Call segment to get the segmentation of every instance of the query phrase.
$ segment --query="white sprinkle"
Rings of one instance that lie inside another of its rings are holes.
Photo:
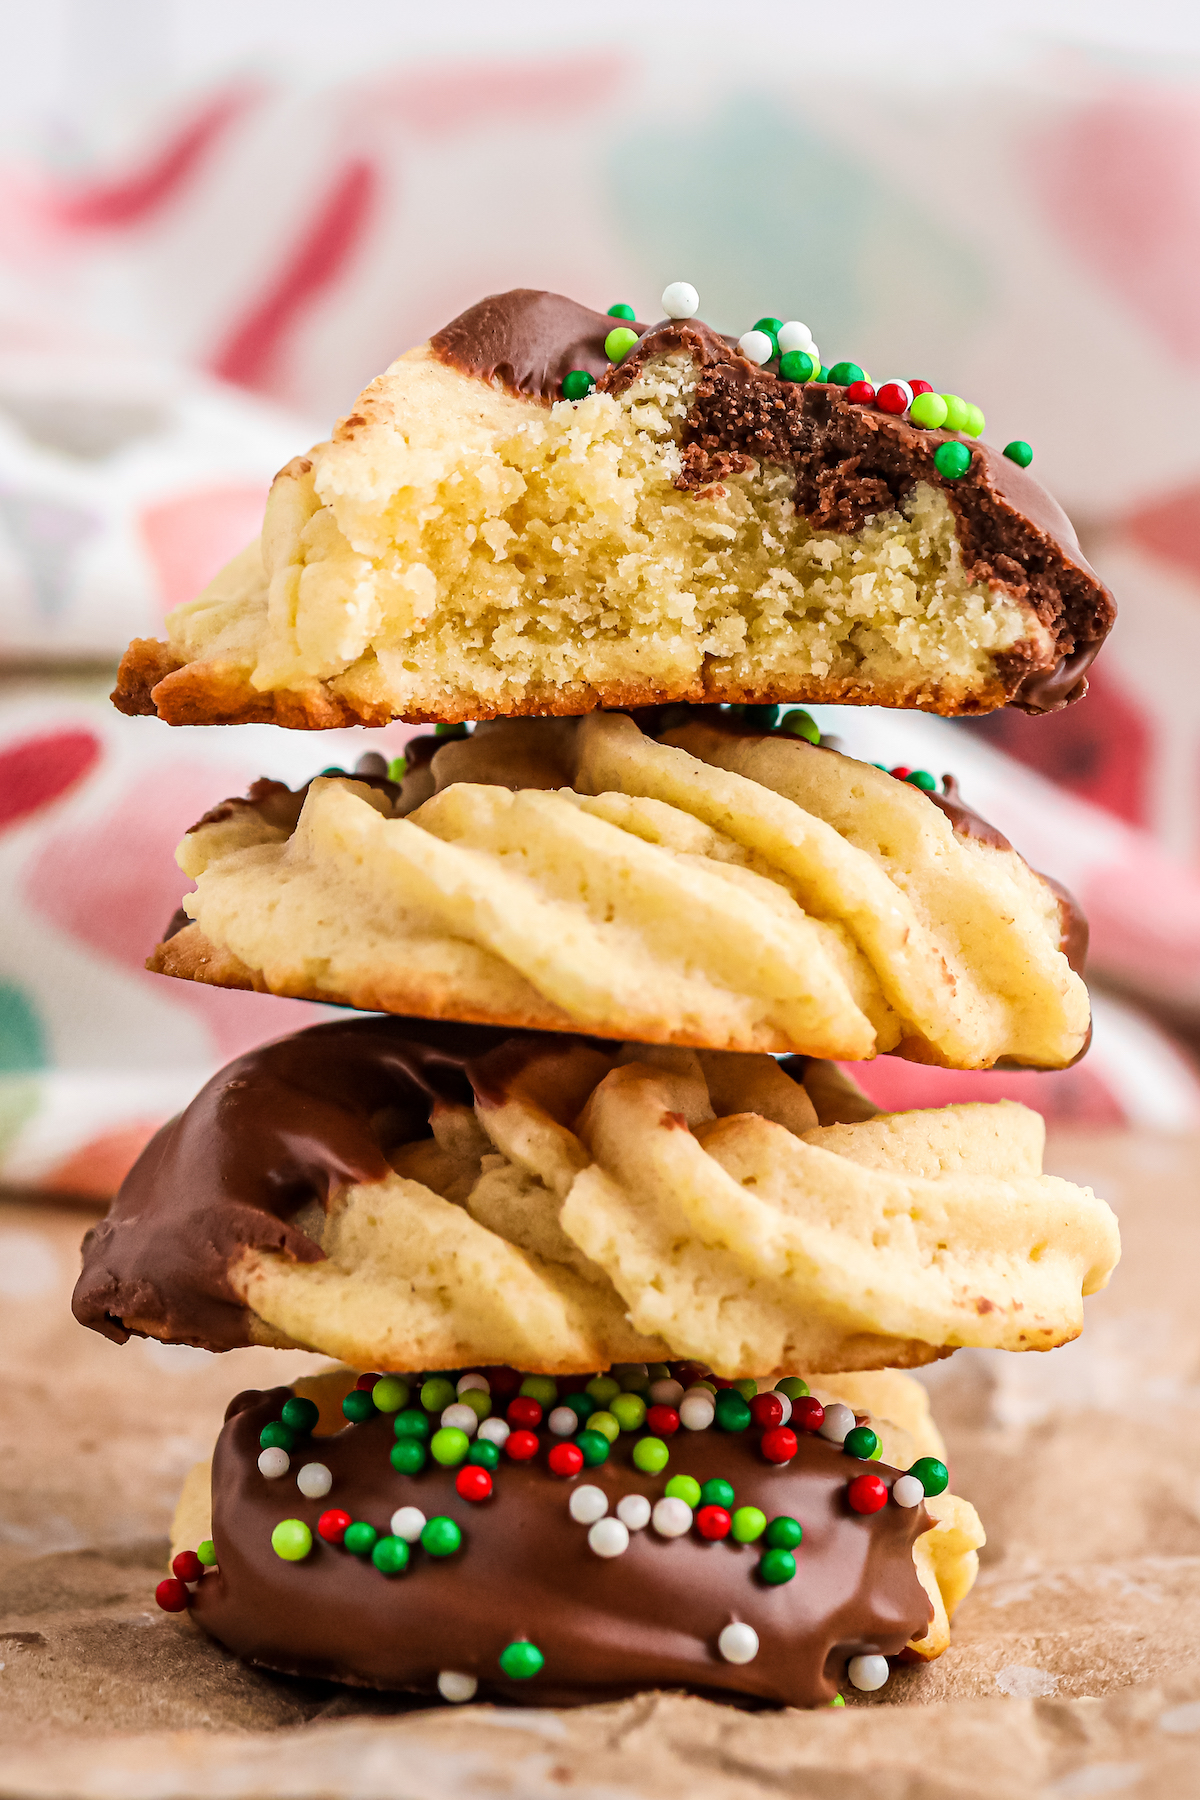
[[[475,1435],[479,1425],[479,1419],[473,1408],[464,1403],[455,1402],[446,1407],[441,1414],[440,1423],[443,1428],[456,1428],[465,1432],[468,1437]]]
[[[415,1506],[401,1506],[394,1512],[390,1521],[390,1533],[408,1543],[413,1543],[418,1541],[427,1521],[423,1512]]]
[[[619,1519],[605,1516],[592,1525],[588,1534],[588,1545],[594,1553],[603,1558],[614,1558],[624,1553],[628,1549],[629,1533],[627,1528]]]
[[[490,1384],[486,1377],[478,1373],[468,1373],[459,1378],[456,1384],[456,1392],[460,1395],[469,1390],[477,1390],[490,1395]],[[474,1679],[464,1677],[461,1679]]]
[[[585,1484],[572,1490],[569,1498],[568,1507],[570,1515],[577,1523],[591,1525],[604,1517],[608,1510],[608,1499],[603,1490],[593,1484]]]
[[[322,1498],[330,1492],[332,1485],[332,1475],[328,1467],[320,1462],[311,1462],[302,1466],[297,1476],[297,1486],[307,1498]]]
[[[621,1499],[616,1509],[618,1519],[631,1531],[640,1531],[647,1526],[651,1518],[651,1503],[646,1496],[639,1494],[628,1494]]]
[[[553,1409],[546,1420],[550,1432],[559,1437],[568,1437],[574,1434],[578,1426],[578,1416],[572,1408],[564,1405]]]
[[[652,1514],[653,1529],[661,1536],[670,1538],[683,1536],[691,1529],[693,1518],[693,1510],[686,1501],[676,1496],[662,1497],[655,1503]]]
[[[712,1425],[715,1417],[715,1404],[708,1393],[687,1395],[680,1404],[679,1411],[681,1423],[686,1429],[694,1431],[706,1429]]]
[[[823,1422],[819,1429],[819,1435],[831,1442],[839,1444],[843,1443],[849,1432],[855,1428],[856,1420],[854,1412],[846,1405],[839,1403],[834,1403],[825,1409]]]
[[[493,1443],[499,1448],[503,1448],[510,1434],[511,1428],[504,1419],[497,1417],[488,1417],[478,1424],[478,1436],[482,1439]]]
[[[757,365],[765,364],[774,354],[774,346],[770,337],[764,331],[752,330],[742,335],[738,342],[738,349],[748,360]]]
[[[663,1378],[652,1383],[649,1390],[649,1396],[652,1404],[666,1405],[677,1409],[683,1398],[685,1391],[681,1383],[670,1378]]]
[[[673,282],[664,289],[661,299],[664,315],[671,319],[687,319],[695,316],[699,306],[699,296],[697,290],[687,282]]]
[[[890,1666],[886,1658],[879,1654],[865,1654],[851,1658],[847,1667],[848,1677],[853,1686],[862,1691],[869,1692],[876,1691],[885,1685],[890,1675]]]
[[[891,1495],[895,1503],[905,1508],[911,1508],[920,1504],[924,1498],[924,1490],[919,1478],[905,1473],[896,1479],[891,1490]]]
[[[755,1658],[759,1649],[759,1638],[752,1626],[741,1622],[732,1622],[723,1628],[718,1639],[718,1649],[724,1660],[734,1664],[747,1664]]]
[[[467,1702],[473,1699],[477,1691],[478,1681],[474,1676],[464,1673],[446,1670],[439,1673],[437,1683],[440,1696],[447,1701],[458,1704]]]
[[[786,1425],[790,1421],[792,1410],[792,1401],[786,1394],[773,1389],[773,1397],[777,1399],[782,1403],[784,1410],[781,1424]]]
[[[288,1472],[290,1461],[288,1453],[279,1447],[270,1447],[262,1450],[258,1458],[258,1467],[262,1475],[268,1479],[278,1479]]]
[[[813,342],[812,336],[808,326],[798,321],[786,321],[777,334],[777,340],[781,352],[799,351],[812,354]]]

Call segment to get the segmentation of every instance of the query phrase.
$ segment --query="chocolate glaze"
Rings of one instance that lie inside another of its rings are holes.
[[[481,1698],[502,1697],[537,1706],[595,1702],[653,1688],[682,1688],[736,1701],[812,1707],[830,1702],[851,1655],[876,1651],[893,1657],[928,1628],[933,1609],[915,1574],[911,1545],[931,1524],[925,1509],[888,1505],[870,1517],[854,1514],[844,1498],[849,1480],[868,1471],[890,1483],[896,1471],[856,1460],[822,1439],[801,1435],[799,1454],[786,1468],[767,1463],[758,1449],[759,1432],[681,1431],[671,1439],[669,1473],[730,1480],[738,1503],[798,1518],[805,1532],[792,1582],[769,1588],[754,1575],[763,1548],[688,1536],[666,1541],[648,1527],[615,1560],[596,1557],[567,1508],[572,1483],[553,1476],[545,1466],[548,1432],[534,1462],[501,1461],[491,1499],[474,1505],[456,1496],[453,1473],[431,1464],[417,1476],[401,1476],[390,1468],[391,1421],[381,1416],[293,1452],[293,1467],[310,1456],[330,1467],[334,1483],[327,1498],[307,1501],[290,1475],[269,1481],[257,1471],[260,1430],[279,1413],[290,1389],[239,1395],[218,1441],[213,1468],[213,1534],[219,1565],[194,1588],[193,1614],[206,1631],[246,1660],[286,1673],[433,1694],[442,1669],[476,1675]],[[457,1520],[466,1540],[454,1558],[432,1559],[416,1546],[405,1574],[391,1578],[315,1534],[320,1513],[335,1506],[387,1533],[391,1513],[402,1504]],[[621,1435],[607,1462],[577,1478],[605,1489],[614,1508],[626,1493],[661,1498],[667,1476],[648,1477],[632,1466],[632,1437]],[[302,1563],[283,1562],[270,1549],[270,1531],[284,1517],[302,1518],[314,1532],[314,1549]],[[530,1681],[511,1682],[499,1671],[499,1652],[522,1636],[540,1647],[546,1666]],[[748,1665],[727,1664],[716,1650],[717,1635],[733,1619],[754,1626],[761,1649]]]
[[[943,490],[952,508],[968,576],[1029,605],[1057,640],[1053,665],[1030,668],[1027,649],[996,661],[1011,703],[1035,713],[1057,710],[1086,692],[1085,672],[1111,627],[1116,610],[1111,596],[1087,562],[1066,514],[1033,476],[989,445],[951,432],[926,430],[905,419],[850,402],[838,385],[789,383],[778,378],[776,362],[756,368],[726,339],[698,321],[666,321],[638,329],[641,340],[618,366],[608,364],[602,344],[614,321],[556,295],[529,290],[489,296],[432,337],[431,348],[442,361],[478,378],[500,381],[514,392],[549,402],[560,397],[562,377],[573,367],[587,368],[604,391],[621,393],[653,357],[684,351],[702,371],[681,436],[683,467],[676,485],[698,493],[760,459],[796,469],[795,504],[820,528],[855,532],[872,513],[900,505],[919,480]],[[938,446],[952,438],[971,449],[971,467],[962,478],[946,482],[932,461]]]

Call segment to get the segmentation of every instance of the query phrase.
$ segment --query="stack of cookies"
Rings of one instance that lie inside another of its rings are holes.
[[[698,323],[695,290],[673,283],[658,326],[526,290],[486,299],[372,382],[333,436],[276,478],[261,539],[168,621],[168,641],[130,646],[114,700],[172,723],[437,723],[390,765],[373,752],[294,791],[265,779],[200,819],[177,853],[195,887],[148,963],[161,974],[359,1009],[238,1059],[150,1144],[86,1246],[76,1316],[114,1339],[310,1348],[335,1359],[327,1374],[233,1400],[213,1459],[188,1480],[159,1600],[259,1667],[464,1701],[477,1697],[565,1704],[665,1687],[778,1704],[829,1705],[885,1685],[894,1662],[939,1656],[984,1540],[974,1508],[951,1492],[942,1444],[912,1369],[965,1346],[1044,1351],[1073,1338],[1120,1254],[1114,1217],[1090,1191],[1042,1174],[1043,1121],[1012,1102],[881,1115],[841,1066],[887,1053],[948,1068],[1064,1068],[1087,1049],[1086,926],[1069,896],[968,807],[951,778],[853,761],[793,703],[831,700],[972,714],[1009,702],[1045,712],[1078,698],[1114,610],[1060,510],[1028,473],[1029,446],[988,447],[980,409],[918,380],[873,385],[858,364],[824,365],[805,325],[766,317],[735,342]]]

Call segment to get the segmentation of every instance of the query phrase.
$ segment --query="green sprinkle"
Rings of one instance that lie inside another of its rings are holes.
[[[646,1364],[617,1365],[613,1370],[614,1378],[619,1380],[621,1391],[629,1393],[641,1393],[648,1389],[649,1378]]]
[[[944,1492],[948,1484],[949,1476],[946,1465],[937,1459],[929,1456],[918,1459],[910,1468],[908,1472],[920,1481],[927,1496],[935,1497]]]
[[[758,1566],[758,1572],[760,1579],[769,1585],[781,1585],[793,1579],[796,1573],[796,1563],[794,1555],[787,1549],[772,1547],[765,1551]]]
[[[481,1421],[492,1415],[493,1405],[489,1394],[480,1389],[466,1389],[457,1396],[457,1403],[469,1406],[474,1412],[477,1419]]]
[[[557,1383],[552,1376],[534,1375],[524,1378],[518,1391],[520,1396],[534,1399],[547,1410],[555,1404],[558,1394]]]
[[[597,1411],[597,1403],[591,1395],[586,1393],[576,1393],[566,1397],[563,1404],[573,1411],[581,1421],[589,1419],[591,1415]]]
[[[914,770],[905,779],[908,783],[928,792],[936,791],[937,784],[935,778],[926,770]]]
[[[777,723],[780,709],[778,705],[746,705],[742,710],[742,717],[745,723],[755,729],[766,731],[774,729]]]
[[[377,1410],[385,1414],[394,1414],[408,1406],[410,1395],[408,1384],[398,1377],[387,1376],[378,1381],[371,1390],[371,1398]]]
[[[968,417],[968,404],[959,396],[945,393],[940,396],[946,404],[945,430],[960,431],[965,430]]]
[[[499,1663],[502,1672],[511,1680],[527,1680],[537,1675],[544,1666],[545,1657],[537,1646],[527,1640],[518,1640],[509,1644],[500,1654]]]
[[[426,1380],[420,1390],[420,1403],[427,1413],[440,1414],[448,1406],[454,1403],[457,1398],[455,1384],[445,1377],[435,1376]]]
[[[831,372],[825,365],[821,365],[819,372],[818,379],[821,383],[826,384],[830,383],[831,379]]]
[[[761,1537],[767,1526],[766,1514],[754,1506],[744,1506],[737,1509],[732,1515],[731,1534],[735,1541],[742,1543],[751,1543]]]
[[[457,1467],[466,1459],[470,1446],[470,1440],[465,1432],[456,1427],[444,1427],[434,1432],[429,1447],[434,1460],[444,1467]]]
[[[669,1365],[665,1363],[657,1363],[647,1365],[647,1379],[649,1383],[671,1378],[671,1371]]]
[[[780,729],[789,734],[803,738],[815,746],[819,746],[821,739],[820,729],[807,711],[796,709],[785,714],[780,721]]]
[[[600,1407],[605,1407],[621,1390],[620,1382],[607,1375],[600,1375],[593,1378],[586,1385],[585,1392],[593,1398]]]
[[[702,1492],[700,1484],[691,1476],[679,1474],[668,1479],[664,1490],[667,1497],[680,1498],[694,1510],[700,1505]]]
[[[432,1435],[432,1426],[428,1415],[422,1411],[409,1407],[398,1413],[393,1422],[394,1435],[398,1438],[414,1438],[418,1440],[426,1440]]]
[[[733,1382],[733,1390],[739,1394],[748,1402],[756,1396],[758,1391],[757,1381],[752,1378],[741,1378]]]
[[[610,1410],[623,1431],[630,1432],[639,1430],[645,1421],[647,1408],[641,1397],[634,1393],[622,1393],[611,1401]]]
[[[376,1409],[371,1394],[364,1390],[354,1389],[345,1396],[342,1403],[343,1414],[349,1422],[356,1424],[365,1422],[376,1415]]]
[[[876,1433],[867,1426],[859,1426],[851,1430],[845,1438],[843,1447],[846,1454],[862,1460],[873,1459],[881,1444]]]
[[[764,332],[775,339],[785,322],[772,316],[765,316],[755,321],[753,329]]]
[[[378,1539],[379,1534],[375,1527],[366,1522],[356,1521],[347,1527],[343,1539],[344,1548],[356,1556],[365,1557],[371,1554]]]
[[[402,1573],[408,1565],[410,1552],[407,1542],[394,1536],[389,1535],[381,1538],[376,1542],[371,1552],[371,1559],[375,1567],[382,1573],[388,1576],[392,1576]]]
[[[452,1519],[445,1516],[437,1516],[428,1520],[421,1533],[420,1542],[427,1554],[434,1557],[444,1557],[454,1554],[461,1547],[463,1535],[460,1526]]]
[[[845,1707],[846,1703],[844,1697],[840,1694],[838,1694],[828,1703],[831,1708]]]
[[[781,379],[796,383],[806,383],[814,378],[818,371],[818,365],[808,353],[801,351],[787,351],[780,356],[778,373]]]
[[[968,403],[966,410],[967,417],[962,429],[969,435],[976,437],[980,436],[985,427],[985,417],[981,409],[976,404]]]
[[[636,314],[633,308],[625,303],[617,303],[607,308],[607,316],[633,322],[636,318]]]
[[[280,1448],[290,1453],[295,1445],[295,1433],[282,1422],[278,1421],[270,1423],[262,1429],[259,1440],[260,1448]]]
[[[408,764],[407,759],[402,753],[390,761],[387,770],[387,778],[394,783],[402,782],[407,772]]]
[[[948,480],[956,480],[966,473],[971,464],[971,453],[965,445],[957,442],[947,442],[940,445],[934,455],[934,463],[938,473]]]
[[[667,1444],[661,1439],[656,1437],[643,1437],[635,1443],[632,1454],[633,1463],[641,1471],[648,1474],[658,1474],[668,1465],[670,1454]]]
[[[440,739],[447,740],[461,740],[469,737],[468,725],[463,721],[455,722],[440,722],[435,725],[435,736]]]
[[[751,1412],[746,1399],[734,1388],[718,1390],[715,1402],[715,1422],[720,1429],[730,1432],[739,1432],[748,1428],[751,1422]]]
[[[493,1442],[487,1439],[479,1438],[473,1441],[467,1459],[468,1463],[494,1471],[498,1466],[500,1459],[500,1448]]]
[[[206,1567],[214,1566],[217,1561],[217,1556],[215,1544],[211,1538],[203,1541],[198,1545],[196,1553],[199,1561]]]
[[[876,1448],[872,1453],[871,1460],[877,1460],[881,1459],[882,1453],[882,1442],[877,1442]]]
[[[595,379],[589,371],[582,369],[572,369],[563,377],[562,390],[564,398],[570,401],[578,401],[587,397],[596,386]]]
[[[835,385],[847,386],[865,379],[864,370],[857,364],[850,361],[840,361],[831,367],[828,372],[828,380]]]
[[[793,1550],[801,1543],[804,1530],[797,1519],[781,1514],[769,1522],[765,1532],[766,1543],[772,1548]]]
[[[576,1434],[572,1441],[581,1451],[586,1466],[597,1466],[605,1462],[609,1456],[610,1441],[606,1434],[595,1428],[595,1417],[589,1421],[588,1427]]]
[[[1033,460],[1033,454],[1031,446],[1025,440],[1014,440],[1004,447],[1003,455],[1022,468],[1027,468]]]
[[[734,1488],[729,1482],[721,1478],[711,1478],[702,1484],[700,1491],[700,1502],[702,1506],[716,1505],[728,1510],[732,1508],[735,1496]]]
[[[421,1471],[426,1464],[428,1455],[425,1444],[417,1436],[404,1436],[393,1445],[390,1452],[390,1461],[393,1468],[399,1473],[413,1475]]]
[[[309,1435],[319,1420],[319,1407],[310,1399],[295,1396],[285,1402],[281,1410],[282,1423],[298,1435]]]
[[[605,353],[611,363],[617,364],[621,362],[638,341],[637,333],[624,324],[612,330],[607,334],[604,345]]]
[[[714,1398],[719,1390],[716,1383],[710,1379],[704,1379],[696,1382],[692,1385],[698,1388],[706,1389]]]
[[[620,1431],[619,1421],[609,1410],[599,1410],[588,1416],[587,1429],[592,1433],[602,1435],[606,1442],[610,1444],[615,1441]]]
[[[940,394],[929,392],[915,396],[909,411],[909,418],[917,424],[929,429],[940,429],[946,422],[948,409],[945,399]]]
[[[307,1524],[297,1519],[286,1519],[277,1524],[271,1534],[272,1549],[283,1561],[298,1562],[307,1557],[312,1549],[312,1533]]]
[[[800,1377],[790,1376],[781,1379],[776,1385],[775,1391],[780,1393],[793,1400],[809,1396],[810,1390],[807,1383]]]

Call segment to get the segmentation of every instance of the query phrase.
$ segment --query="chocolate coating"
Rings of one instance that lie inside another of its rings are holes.
[[[680,1431],[671,1439],[669,1471],[649,1477],[632,1466],[632,1437],[622,1434],[605,1463],[568,1482],[546,1468],[547,1431],[537,1459],[523,1464],[502,1456],[491,1498],[475,1505],[457,1497],[453,1472],[431,1463],[416,1477],[398,1474],[390,1467],[391,1421],[381,1416],[293,1451],[293,1469],[312,1456],[331,1469],[333,1488],[323,1500],[305,1500],[291,1475],[268,1481],[257,1470],[259,1432],[278,1412],[290,1389],[239,1395],[218,1442],[213,1468],[213,1534],[219,1565],[194,1588],[193,1614],[206,1631],[246,1660],[280,1672],[432,1694],[442,1669],[476,1675],[481,1698],[504,1697],[530,1704],[572,1705],[658,1688],[682,1688],[728,1699],[808,1707],[829,1703],[852,1655],[873,1651],[893,1656],[927,1630],[933,1609],[915,1573],[911,1545],[931,1524],[923,1506],[855,1515],[844,1498],[850,1479],[878,1472],[889,1485],[897,1471],[859,1461],[824,1440],[801,1434],[799,1454],[784,1468],[765,1462],[758,1448],[759,1432]],[[568,1515],[569,1490],[585,1481],[605,1490],[611,1514],[624,1494],[662,1497],[668,1473],[730,1480],[738,1504],[798,1518],[805,1529],[793,1581],[769,1588],[755,1574],[763,1546],[632,1531],[626,1553],[604,1560],[588,1548],[587,1529]],[[453,1557],[435,1560],[415,1545],[406,1572],[393,1578],[316,1536],[317,1518],[335,1506],[387,1533],[391,1513],[402,1504],[458,1521],[465,1543]],[[530,1681],[509,1681],[498,1668],[500,1651],[519,1637],[533,1641],[546,1657],[543,1670]],[[292,1516],[313,1530],[314,1549],[301,1563],[282,1562],[271,1549],[272,1528]],[[749,1664],[727,1664],[717,1651],[717,1635],[733,1619],[753,1625],[761,1647]]]
[[[571,369],[585,369],[597,380],[612,368],[603,348],[606,336],[615,327],[630,323],[591,310],[565,297],[544,291],[520,289],[484,298],[431,337],[430,348],[441,361],[486,381],[498,381],[515,393],[551,401],[561,398],[562,380]],[[645,326],[631,325],[636,331],[645,332]]]

